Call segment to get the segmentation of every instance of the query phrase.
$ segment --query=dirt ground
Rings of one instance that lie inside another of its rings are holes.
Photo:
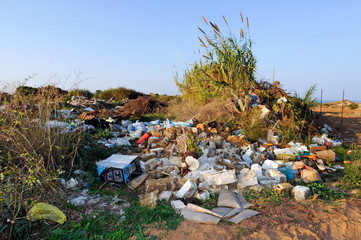
[[[339,104],[335,103],[330,103],[332,104],[322,105],[321,117],[325,122],[333,128],[332,136],[344,142],[351,143],[356,143],[361,146],[361,108],[360,103],[358,108],[352,109],[346,106],[343,110],[343,115],[342,126],[341,121],[342,109]],[[320,113],[320,105],[313,109],[316,113]]]
[[[221,239],[263,239],[267,240],[284,239],[361,239],[361,200],[341,200],[331,203],[321,203],[317,200],[308,200],[304,202],[296,202],[292,199],[275,207],[270,205],[270,208],[259,207],[253,208],[261,212],[260,214],[245,220],[238,224],[229,224],[226,222],[222,222],[217,225],[212,225],[204,224],[188,221],[183,221],[176,231],[162,232],[155,230],[150,231],[150,235],[160,236],[164,239],[176,240],[183,239],[198,240]]]
[[[229,224],[226,222],[222,222],[217,225],[210,225],[187,221],[183,221],[177,229],[166,233],[155,230],[150,231],[150,234],[160,236],[166,239],[176,240],[183,239],[209,240],[210,239],[263,239],[267,240],[284,239],[361,239],[361,200],[356,199],[346,200],[342,200],[326,203],[316,200],[310,199],[303,202],[297,202],[291,198],[278,205],[263,205],[252,208],[260,212],[260,214],[245,220],[238,224]],[[332,136],[344,142],[361,144],[361,107],[356,109],[344,108],[343,121],[341,126],[341,107],[335,104],[328,106],[323,106],[321,114],[321,121],[331,126],[333,130]],[[319,112],[321,108],[317,107],[313,110]]]

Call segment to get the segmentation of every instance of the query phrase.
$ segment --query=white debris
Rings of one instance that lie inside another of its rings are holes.
[[[279,167],[279,163],[275,162],[276,161],[268,160],[269,159],[265,160],[262,166],[262,168],[267,170],[270,169],[275,169]]]
[[[234,171],[232,170],[215,171],[209,170],[208,173],[203,174],[204,180],[210,185],[214,184],[215,185],[217,186],[222,185],[233,183],[237,181],[236,176]]]
[[[190,171],[194,171],[198,169],[200,165],[198,160],[191,156],[187,156],[185,160],[189,167],[189,168]]]
[[[238,176],[238,182],[237,187],[238,189],[242,189],[250,186],[257,185],[258,183],[256,172],[252,170],[244,169],[243,169]]]
[[[303,186],[295,186],[292,191],[292,194],[297,201],[303,201],[307,199],[307,198],[310,194],[310,188]]]
[[[172,208],[174,209],[179,213],[181,213],[184,208],[186,207],[182,201],[180,200],[174,200],[170,202]]]
[[[176,196],[178,198],[189,198],[194,194],[197,189],[197,184],[189,180],[187,180],[187,181],[181,188],[177,193]]]

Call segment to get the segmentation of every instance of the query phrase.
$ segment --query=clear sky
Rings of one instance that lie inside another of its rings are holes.
[[[346,98],[361,101],[361,1],[324,1],[318,0],[288,1],[242,1],[184,0],[180,1],[132,0],[127,1],[115,0],[12,0],[0,0],[0,79],[2,86],[7,82],[18,82],[30,75],[37,75],[28,81],[29,85],[38,86],[47,82],[55,82],[68,89],[77,82],[77,77],[83,80],[78,86],[92,90],[122,86],[147,93],[157,93],[174,94],[178,93],[174,80],[177,71],[181,77],[186,66],[201,58],[193,53],[200,48],[197,36],[201,35],[197,27],[206,28],[201,16],[219,24],[224,29],[222,14],[226,17],[234,33],[238,35],[241,22],[239,11],[245,17],[249,17],[251,38],[255,44],[253,50],[258,62],[258,78],[272,79],[273,68],[275,71],[275,78],[290,92],[295,90],[302,95],[308,87],[316,83],[318,88],[318,95],[321,88],[324,92],[324,99],[342,99],[342,88],[346,93]]]

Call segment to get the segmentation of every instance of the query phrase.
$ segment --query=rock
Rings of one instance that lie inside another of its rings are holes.
[[[153,158],[149,160],[148,160],[144,165],[146,169],[146,170],[150,171],[155,170],[160,162],[159,161],[157,158]]]
[[[156,191],[146,194],[143,195],[139,200],[141,206],[144,206],[155,207],[157,203],[158,197],[159,196],[157,196],[159,192],[156,189]]]
[[[305,166],[304,162],[300,161],[295,161],[293,164],[293,168],[292,166],[293,170],[295,170],[301,169]]]
[[[182,163],[182,158],[177,156],[173,156],[169,158],[170,164],[178,167],[181,167]]]
[[[287,181],[287,177],[282,173],[278,170],[276,169],[269,169],[269,173],[268,171],[269,176],[273,178],[279,183],[286,183]]]
[[[198,169],[199,168],[199,164],[200,165],[198,160],[191,156],[187,156],[185,160],[189,167],[187,168],[191,171],[194,171]]]
[[[301,179],[306,183],[310,183],[316,181],[322,181],[320,176],[317,170],[313,169],[312,167],[308,167],[302,170],[301,171]]]
[[[217,186],[222,185],[233,183],[237,181],[236,176],[234,170],[213,171],[212,170],[208,171],[203,171],[203,177],[205,181],[206,182],[210,185],[214,184],[215,185]]]
[[[264,189],[261,185],[257,184],[257,185],[252,186],[251,185],[250,190],[252,190],[256,192],[260,192]]]
[[[245,169],[243,172],[242,170],[238,176],[238,182],[237,187],[238,189],[242,189],[250,186],[257,185],[258,183],[257,176],[255,172],[256,171],[250,170],[246,171]]]
[[[279,163],[275,162],[276,161],[268,160],[269,159],[265,160],[262,166],[262,168],[267,170],[270,169],[277,169],[279,167]]]
[[[282,183],[278,184],[274,186],[273,185],[273,190],[277,193],[279,194],[284,193],[291,192],[293,188],[293,186],[289,183]]]
[[[204,201],[208,200],[210,197],[210,193],[207,191],[205,191],[201,193],[196,193],[195,198],[200,199],[198,200]]]
[[[256,174],[256,176],[262,176],[263,174],[261,165],[260,165],[257,163],[251,165],[251,170],[253,170]]]
[[[180,200],[174,200],[170,202],[172,208],[174,209],[179,213],[181,213],[184,208],[186,207],[182,201]]]
[[[334,151],[332,150],[325,150],[323,151],[319,151],[315,152],[315,153],[318,159],[319,158],[325,160],[327,160],[331,162],[335,162],[336,155]]]
[[[272,187],[276,185],[279,183],[275,180],[261,180],[260,183],[263,187],[266,187],[272,189],[270,188],[274,188]]]
[[[303,201],[307,199],[307,198],[310,194],[310,188],[303,186],[297,186],[293,188],[292,193],[292,194],[297,201]]]
[[[194,194],[197,189],[197,184],[189,180],[187,180],[187,181],[181,188],[177,193],[176,196],[178,198],[190,198]]]
[[[167,190],[168,183],[169,183],[173,180],[169,178],[162,178],[160,179],[150,179],[146,180],[145,185],[146,193],[154,192],[156,189],[158,192],[162,192],[166,190]]]
[[[167,203],[168,205],[173,194],[171,191],[163,191],[163,192],[159,194],[159,200],[163,200],[164,199]]]

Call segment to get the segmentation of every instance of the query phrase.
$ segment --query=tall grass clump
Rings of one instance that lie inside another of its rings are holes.
[[[44,127],[44,124],[51,119],[52,112],[59,107],[58,103],[63,96],[55,92],[49,92],[47,88],[45,93],[43,88],[32,100],[22,94],[15,93],[9,102],[3,103],[0,113],[0,214],[3,218],[0,224],[0,238],[5,236],[9,239],[21,238],[15,230],[19,228],[17,225],[24,219],[28,211],[34,203],[42,201],[55,204],[62,202],[64,198],[64,194],[59,184],[58,178],[65,168],[69,169],[74,163],[80,138],[79,134],[63,133],[60,128],[56,128]],[[37,104],[30,104],[29,101],[35,101]],[[30,228],[31,224],[27,226]]]
[[[248,34],[241,27],[240,40],[233,36],[231,32],[226,35],[222,32],[216,23],[208,22],[204,17],[203,20],[210,29],[210,33],[208,34],[200,28],[199,29],[203,35],[203,39],[198,37],[202,47],[204,48],[203,59],[195,63],[188,69],[185,72],[182,80],[176,80],[177,85],[184,98],[200,101],[205,101],[212,98],[218,98],[227,96],[231,93],[238,95],[248,92],[252,92],[257,84],[255,80],[256,66],[256,60],[252,52],[252,43]],[[247,24],[245,29],[249,29],[248,17],[246,20]],[[224,21],[228,28],[227,20],[223,17]],[[244,23],[242,13],[241,15],[242,24]]]

